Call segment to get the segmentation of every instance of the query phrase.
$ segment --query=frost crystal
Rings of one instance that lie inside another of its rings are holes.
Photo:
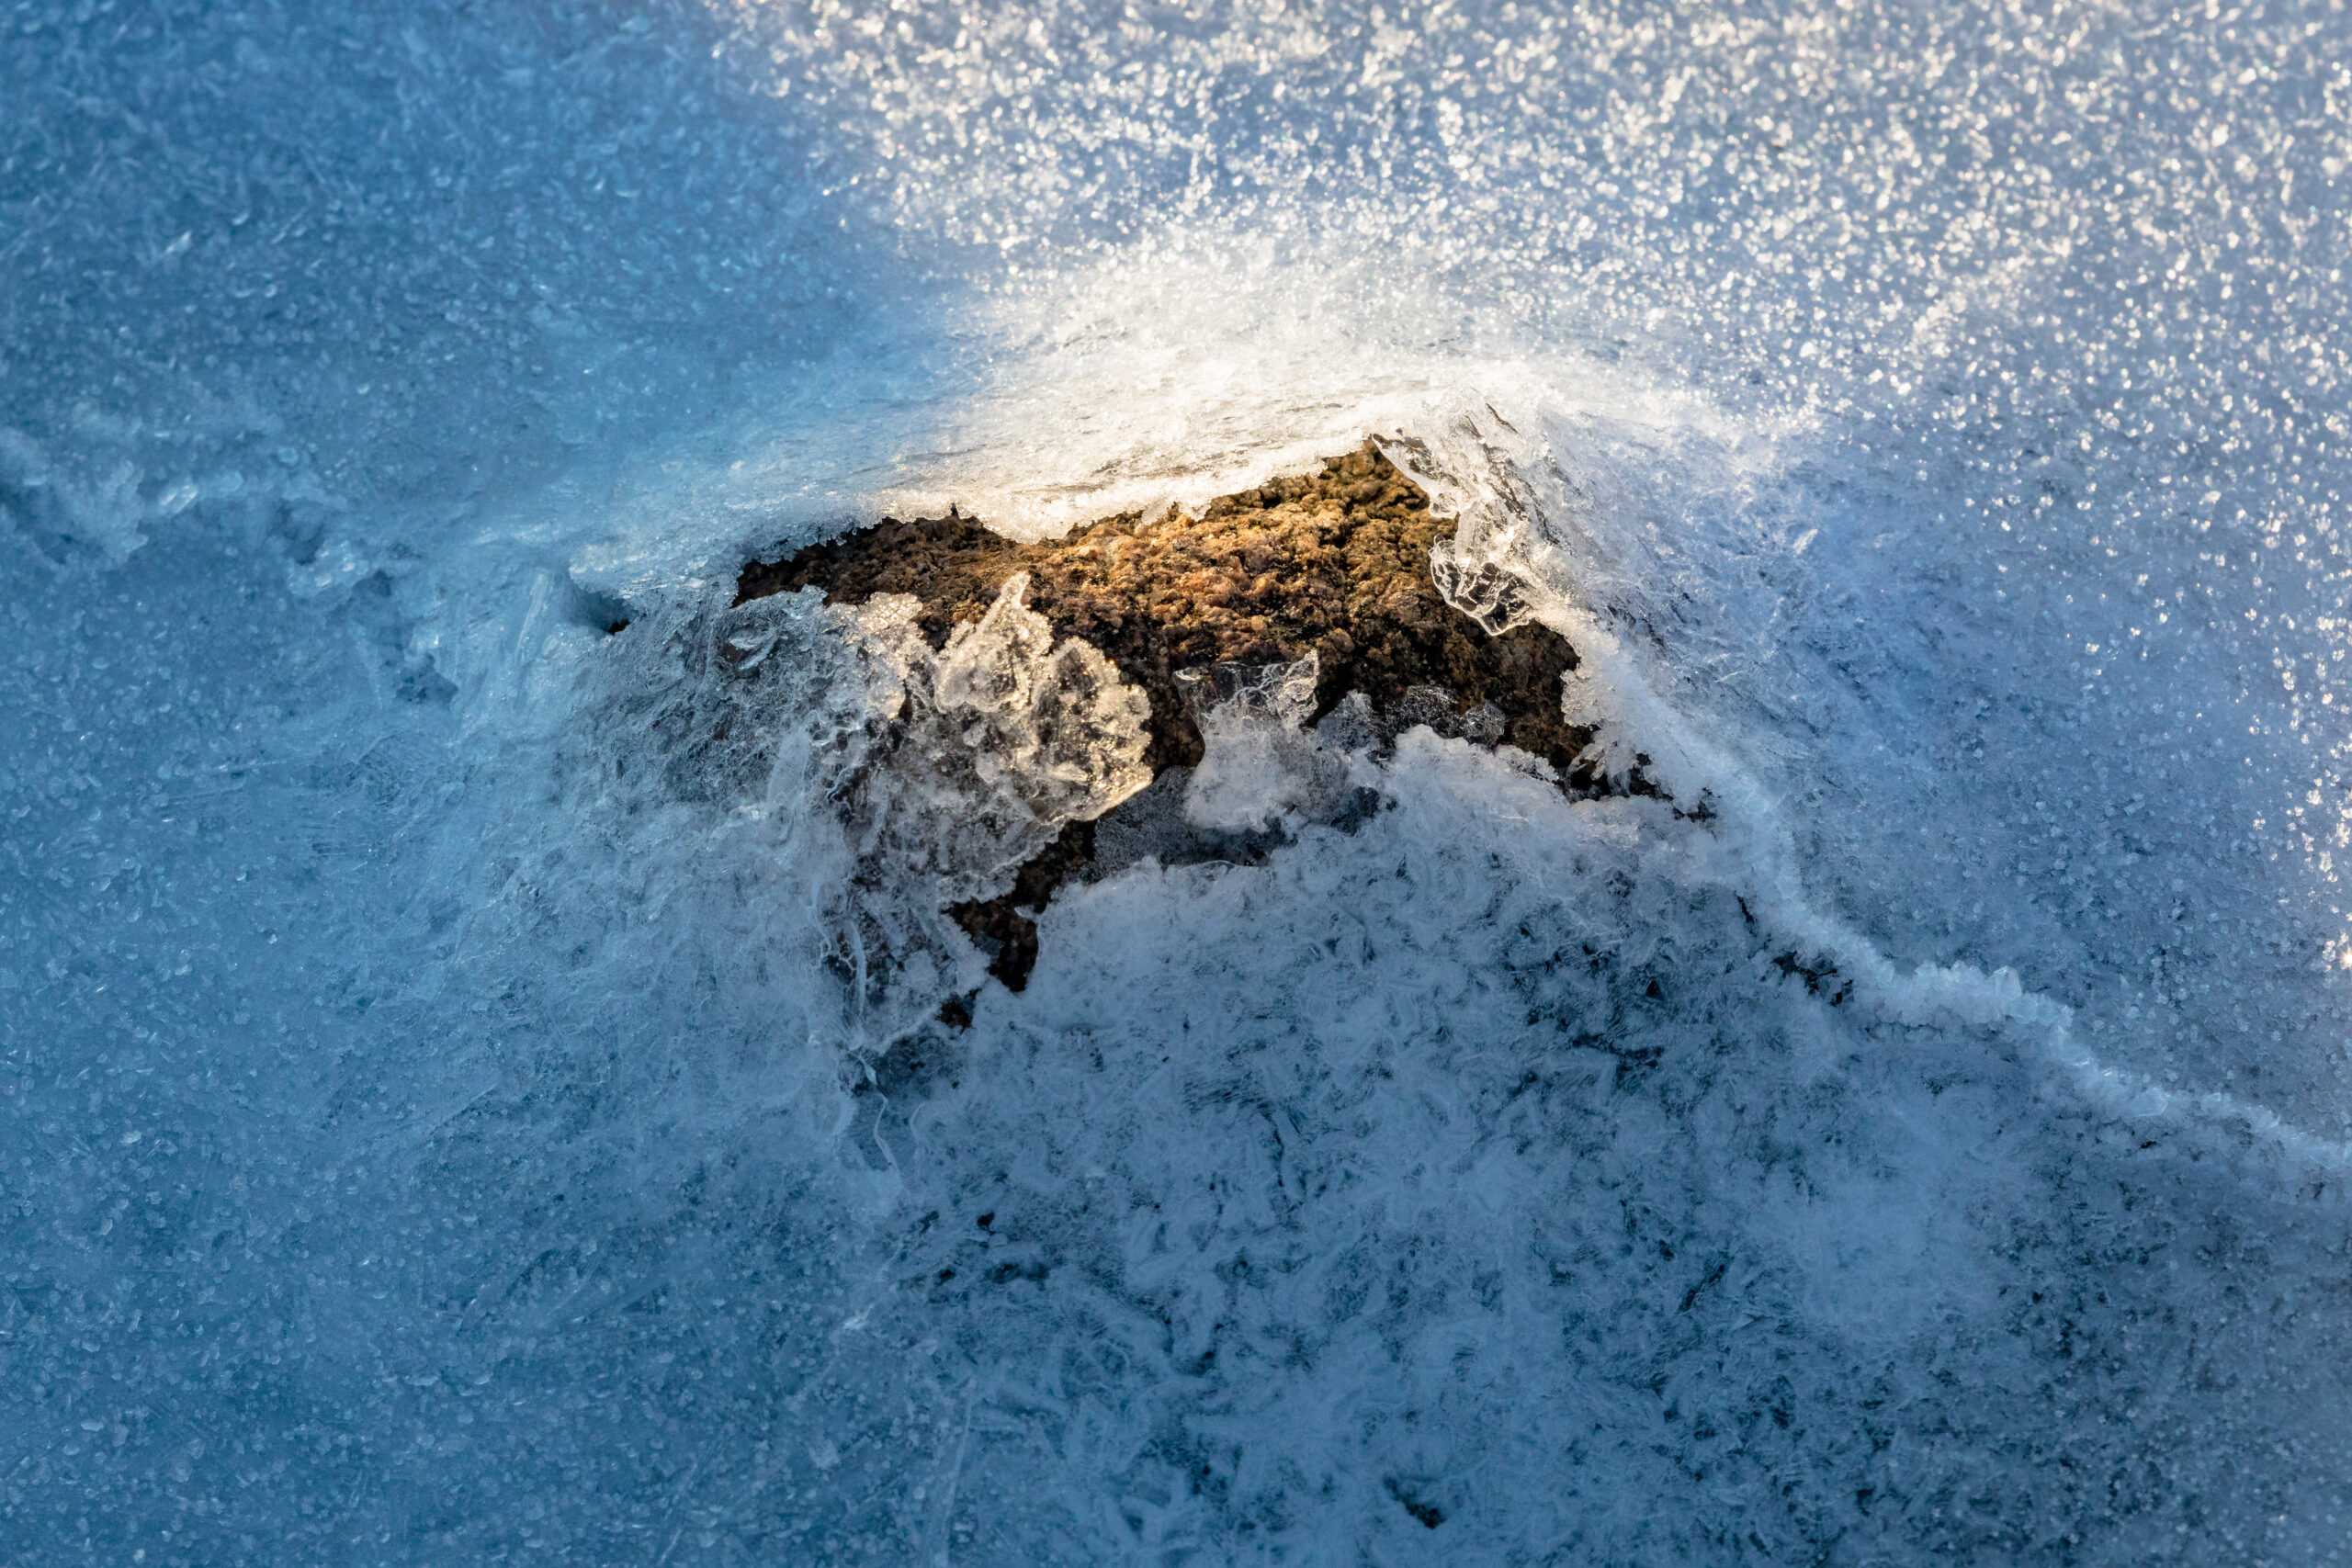
[[[1302,728],[1314,709],[1319,660],[1312,650],[1304,660],[1253,668],[1229,664],[1179,675],[1196,705],[1205,756],[1192,774],[1183,799],[1183,817],[1196,828],[1224,831],[1257,829],[1287,814],[1324,809],[1347,785],[1344,754],[1326,745],[1317,732]]]
[[[1148,703],[1094,648],[1072,638],[1055,646],[1049,624],[1023,604],[1028,576],[1016,573],[978,622],[958,626],[935,659],[911,663],[908,678],[912,711],[888,776],[899,812],[911,812],[920,828],[898,839],[907,868],[936,876],[943,901],[953,903],[992,897],[1010,888],[1013,870],[1049,843],[1066,822],[1097,818],[1150,783],[1144,759]]]

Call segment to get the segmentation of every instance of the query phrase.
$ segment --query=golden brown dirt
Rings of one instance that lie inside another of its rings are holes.
[[[1502,740],[1551,762],[1572,793],[1595,787],[1577,760],[1591,736],[1562,719],[1560,677],[1577,664],[1574,650],[1554,631],[1531,624],[1494,637],[1442,600],[1430,574],[1430,547],[1453,526],[1430,515],[1428,497],[1368,445],[1308,476],[1283,479],[1210,502],[1197,519],[1177,512],[1152,522],[1132,513],[1106,518],[1058,540],[1019,544],[964,516],[883,524],[742,571],[736,603],[816,585],[831,603],[862,603],[878,593],[910,594],[923,605],[919,623],[935,649],[957,623],[979,619],[1013,572],[1029,572],[1027,604],[1063,636],[1091,643],[1149,696],[1151,744],[1144,761],[1155,772],[1201,761],[1202,740],[1175,675],[1226,661],[1252,667],[1318,656],[1317,718],[1354,690],[1383,714],[1399,713],[1413,688],[1443,688],[1456,715],[1490,702],[1502,714]],[[1020,910],[1035,908],[1091,859],[1091,824],[1076,825],[1023,872],[1019,886],[1005,897],[950,912],[995,952],[998,976],[1018,990],[1035,954],[1035,924]]]
[[[1061,635],[1089,641],[1148,694],[1152,706],[1152,769],[1199,761],[1202,743],[1173,678],[1177,671],[1228,661],[1255,666],[1319,656],[1317,717],[1353,689],[1387,712],[1414,686],[1444,687],[1460,712],[1491,700],[1506,717],[1505,741],[1548,761],[1568,778],[1589,737],[1561,720],[1559,680],[1576,656],[1557,634],[1532,625],[1493,637],[1442,600],[1429,572],[1430,546],[1453,527],[1430,515],[1427,496],[1370,447],[1329,461],[1322,474],[1285,479],[1210,502],[1198,520],[1178,513],[1151,523],[1133,513],[1107,518],[1057,540],[1021,545],[961,516],[909,523],[891,521],[741,573],[737,602],[816,585],[833,602],[857,604],[881,592],[911,594],[924,604],[922,625],[936,648],[956,623],[978,619],[1012,572],[1030,572],[1027,604]]]

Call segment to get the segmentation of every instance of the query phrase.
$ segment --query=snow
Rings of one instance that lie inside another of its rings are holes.
[[[2335,6],[1147,6],[116,5],[0,6],[0,1562],[2333,1562],[2347,1552],[2346,853],[2345,314],[2352,25]],[[1538,617],[1579,649],[1569,711],[1669,796],[1566,804],[1530,761],[1412,729],[1393,744],[1232,710],[1167,817],[1286,838],[1247,866],[1134,852],[1047,908],[1029,987],[1004,992],[938,905],[1000,883],[1040,834],[1136,786],[1133,705],[1009,596],[963,644],[933,656],[888,605],[729,604],[739,563],[878,515],[959,507],[1028,537],[1297,470],[1372,437],[1463,523],[1443,579],[1491,625]],[[920,694],[1039,749],[993,780],[880,749],[885,719]],[[978,988],[966,1032],[929,1022],[941,996]]]

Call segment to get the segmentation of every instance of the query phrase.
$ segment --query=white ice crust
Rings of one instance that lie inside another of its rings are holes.
[[[1256,669],[1222,697],[1204,689],[1196,704],[1205,755],[1188,781],[1182,807],[1186,819],[1202,828],[1225,830],[1259,829],[1311,806],[1345,771],[1305,724],[1315,705],[1319,660],[1312,649],[1304,660]],[[1179,680],[1200,689],[1210,686],[1207,671],[1181,671]]]

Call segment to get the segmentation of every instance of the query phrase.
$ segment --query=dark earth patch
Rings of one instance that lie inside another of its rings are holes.
[[[1427,495],[1369,444],[1309,475],[1281,479],[1210,502],[1197,519],[1175,510],[1151,522],[1136,513],[1105,518],[1057,540],[1021,544],[964,516],[883,523],[741,570],[735,603],[816,586],[830,603],[856,604],[886,592],[920,601],[919,626],[937,649],[957,624],[979,620],[1014,572],[1030,574],[1026,604],[1062,637],[1079,637],[1103,653],[1150,701],[1148,765],[1156,774],[1198,764],[1204,749],[1180,673],[1318,660],[1314,720],[1361,692],[1388,734],[1424,721],[1441,732],[1509,744],[1550,762],[1571,795],[1599,794],[1602,783],[1580,759],[1592,735],[1562,718],[1560,680],[1577,661],[1566,640],[1536,624],[1493,635],[1444,601],[1430,573],[1430,547],[1455,526],[1430,514]],[[1094,866],[1095,823],[1071,823],[1051,847],[1023,867],[1012,891],[948,911],[992,955],[991,973],[1020,990],[1037,955],[1034,911],[1060,886]]]

